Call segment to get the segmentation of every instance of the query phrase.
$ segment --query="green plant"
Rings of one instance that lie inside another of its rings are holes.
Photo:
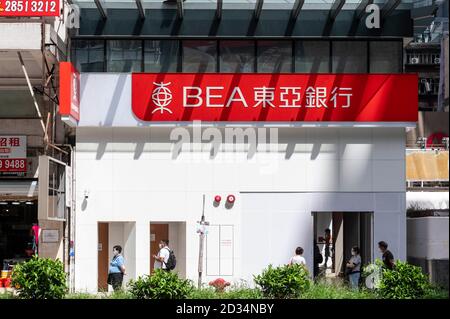
[[[184,299],[191,295],[194,288],[191,281],[179,278],[177,274],[160,269],[158,269],[150,276],[146,276],[140,277],[136,280],[130,281],[129,286],[131,295],[137,299]]]
[[[62,261],[33,256],[31,260],[16,265],[12,273],[12,285],[16,288],[19,298],[34,299],[60,299],[64,297],[67,291],[66,275],[64,271],[64,267]]]
[[[255,288],[247,288],[241,287],[243,288],[232,288],[222,294],[223,299],[260,299],[263,297],[261,292],[259,289]]]
[[[75,293],[67,294],[65,297],[65,299],[97,299],[97,295],[88,293],[80,292],[79,293]]]
[[[242,283],[237,284],[235,283],[226,290],[222,292],[218,292],[215,288],[206,286],[199,289],[194,289],[190,295],[189,299],[262,299],[262,294],[260,290],[256,288],[250,288],[246,285]]]
[[[382,275],[378,291],[383,298],[396,299],[412,299],[423,298],[430,289],[430,285],[427,276],[423,273],[421,268],[398,260],[396,261],[394,269],[390,270],[383,267]]]
[[[449,291],[440,287],[430,286],[423,297],[425,299],[449,299]]]
[[[363,270],[361,274],[362,278],[361,279],[365,286],[370,289],[377,289],[379,288],[382,276],[383,263],[381,259],[376,259],[374,262],[367,265],[363,267]]]
[[[311,283],[310,282],[308,271],[303,265],[294,264],[292,265],[287,265],[274,268],[271,264],[259,275],[254,277],[255,284],[260,287],[264,297],[280,299],[295,298],[300,296],[302,292],[306,291],[309,287]]]
[[[195,289],[194,288],[189,296],[189,299],[219,299],[219,295],[213,287],[206,287],[208,288]]]
[[[0,299],[14,299],[14,295],[12,293],[8,292],[3,292],[5,293],[0,293]]]
[[[333,283],[327,283],[323,281],[319,281],[311,285],[309,289],[302,294],[301,298],[304,299],[373,299],[378,298],[376,294],[366,289],[355,290],[351,289],[346,285],[341,282]]]
[[[107,299],[133,299],[133,296],[130,292],[122,290],[118,290],[120,291],[115,291],[106,298]]]

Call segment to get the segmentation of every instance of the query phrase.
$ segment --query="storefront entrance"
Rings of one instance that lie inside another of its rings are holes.
[[[124,258],[127,276],[125,276],[123,285],[125,286],[130,279],[134,279],[136,276],[136,228],[134,222],[99,222],[97,227],[98,233],[98,240],[97,244],[98,256],[98,291],[108,291],[107,278],[109,267],[109,263],[113,256],[112,251],[114,246],[118,245],[122,247],[122,254]]]
[[[153,256],[158,254],[159,250],[159,244],[161,240],[168,240],[169,238],[169,224],[160,223],[162,224],[154,223],[150,224],[150,273],[153,273],[154,267],[154,260]]]
[[[352,247],[357,246],[360,248],[360,253],[362,261],[362,266],[372,261],[373,234],[373,212],[313,212],[314,224],[314,236],[318,249],[316,247],[316,256],[319,251],[322,256],[322,261],[319,265],[319,268],[315,268],[314,276],[322,275],[340,277],[344,276],[345,272],[345,264],[350,259]],[[326,228],[330,230],[331,240],[327,240]]]
[[[181,278],[186,276],[186,222],[150,222],[150,275],[154,270],[154,264],[155,260],[153,256],[158,254],[159,250],[159,244],[161,240],[169,240],[169,248],[174,251],[177,260],[177,264],[174,271],[178,273]]]
[[[107,291],[108,289],[107,281],[108,271],[109,252],[107,248],[108,246],[109,230],[108,223],[98,223],[98,248],[97,246],[98,252],[98,291]]]
[[[37,215],[37,201],[0,201],[0,266],[7,271],[8,265],[13,265],[19,262],[27,259],[31,257],[33,252],[33,237],[31,231],[33,224],[38,222]]]

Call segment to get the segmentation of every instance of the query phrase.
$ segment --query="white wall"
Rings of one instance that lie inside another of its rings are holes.
[[[206,194],[206,217],[214,225],[234,225],[234,275],[231,279],[248,278],[249,274],[271,263],[284,263],[298,244],[306,249],[306,258],[312,260],[312,211],[374,211],[374,241],[386,240],[396,257],[406,259],[404,160],[403,143],[404,130],[400,128],[284,128],[279,130],[278,152],[257,152],[249,158],[245,151],[234,153],[235,162],[227,161],[227,149],[223,144],[215,158],[209,158],[210,144],[199,145],[204,153],[183,151],[176,157],[171,153],[173,145],[168,139],[171,128],[104,128],[78,127],[77,132],[77,208],[76,269],[77,287],[88,285],[92,290],[97,281],[92,271],[86,275],[82,269],[91,269],[96,264],[97,250],[86,247],[96,242],[96,225],[98,221],[121,222],[127,220],[136,222],[136,275],[147,273],[149,268],[149,222],[186,222],[186,275],[193,279],[197,278],[198,238],[195,226],[201,215],[202,195]],[[223,204],[228,193],[236,195],[236,203],[232,209],[226,209]],[[265,248],[247,263],[247,250],[259,250],[250,242]],[[212,203],[215,195],[222,195],[222,204],[216,208]],[[254,201],[268,204],[256,209],[247,206]],[[83,193],[89,189],[89,200],[83,206]],[[281,232],[283,249],[277,249]],[[278,214],[283,214],[284,222],[277,221]],[[285,192],[276,197],[272,192]],[[268,171],[268,163],[275,165]],[[198,154],[205,160],[195,159]],[[378,250],[374,245],[375,258]],[[299,205],[298,200],[308,204]]]
[[[429,260],[449,259],[449,217],[423,217],[419,218],[407,218],[407,228],[408,236],[407,251],[408,257],[423,258]]]
[[[373,249],[375,258],[381,258],[377,245],[378,241],[383,240],[389,242],[389,248],[396,258],[406,260],[406,245],[405,224],[400,221],[404,215],[399,206],[395,212],[386,213],[379,209],[382,203],[388,198],[396,197],[400,203],[404,193],[352,193],[335,192],[330,193],[251,193],[241,194],[243,203],[241,228],[243,249],[247,261],[243,263],[243,273],[246,279],[251,279],[250,274],[258,272],[270,262],[277,265],[287,263],[292,256],[295,248],[299,245],[305,249],[304,255],[309,269],[313,272],[313,218],[311,213],[317,211],[374,212],[374,236]]]
[[[174,251],[177,261],[176,269],[174,270],[182,277],[186,277],[186,226],[184,223],[169,223],[169,247]]]
[[[124,258],[126,261],[126,274],[127,274],[124,278],[124,284],[126,285],[130,279],[136,278],[136,230],[135,223],[131,222],[126,222],[128,223],[123,223],[123,227],[124,231],[123,240]]]

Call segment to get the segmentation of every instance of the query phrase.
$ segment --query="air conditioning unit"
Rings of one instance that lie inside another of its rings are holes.
[[[419,58],[417,57],[413,57],[410,59],[410,63],[413,64],[419,64]]]
[[[438,57],[434,58],[434,64],[440,64],[440,59],[441,58]]]

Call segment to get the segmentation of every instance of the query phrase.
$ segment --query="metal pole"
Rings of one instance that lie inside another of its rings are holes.
[[[198,289],[201,289],[202,283],[203,263],[203,255],[204,237],[205,237],[204,233],[200,227],[200,233],[199,252],[198,271],[199,274],[198,279]],[[205,194],[203,194],[203,204],[202,215],[200,223],[200,226],[204,225],[205,218],[204,214],[205,204]]]
[[[29,90],[33,100],[35,108],[37,112],[44,134],[44,139],[47,139],[47,133],[45,125],[42,119],[42,116],[36,99],[30,80],[24,64],[23,59],[20,52],[19,51],[17,52],[22,68],[23,72],[25,76]]]

